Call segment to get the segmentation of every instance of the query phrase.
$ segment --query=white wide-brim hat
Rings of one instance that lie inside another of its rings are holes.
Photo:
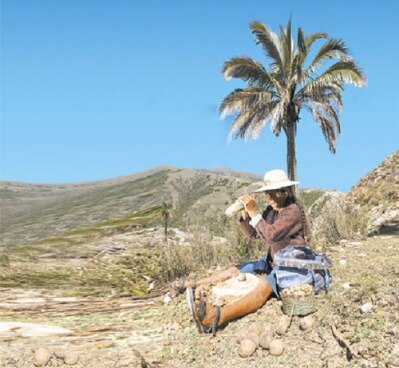
[[[266,172],[263,179],[264,185],[258,189],[254,191],[256,193],[279,189],[286,187],[289,187],[300,183],[297,181],[293,181],[289,180],[286,174],[283,170],[272,170],[267,172]]]

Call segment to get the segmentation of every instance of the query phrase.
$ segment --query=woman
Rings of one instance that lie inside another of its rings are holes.
[[[272,273],[274,254],[279,250],[289,245],[308,245],[311,235],[310,229],[303,210],[298,204],[291,189],[299,182],[290,181],[282,170],[271,170],[264,175],[264,185],[254,192],[259,193],[264,192],[269,205],[262,214],[257,213],[255,197],[246,195],[239,197],[245,208],[241,211],[240,226],[249,239],[259,238],[269,246],[267,256],[262,257],[259,261],[246,263],[241,265],[232,267],[227,270],[197,281],[195,285],[189,282],[184,283],[184,287],[188,288],[188,300],[193,304],[192,287],[216,283],[237,276],[240,272],[259,273],[267,273],[267,276],[260,276],[257,286],[250,292],[238,300],[220,308],[213,306],[205,301],[203,295],[198,306],[192,305],[193,316],[200,330],[207,331],[213,330],[214,334],[218,327],[233,319],[240,317],[257,310],[265,303],[275,289],[275,281]]]

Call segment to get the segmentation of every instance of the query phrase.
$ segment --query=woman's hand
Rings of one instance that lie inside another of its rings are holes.
[[[256,201],[254,196],[244,195],[239,198],[243,203],[245,207],[245,210],[251,218],[255,216],[256,216],[257,212],[256,211]]]

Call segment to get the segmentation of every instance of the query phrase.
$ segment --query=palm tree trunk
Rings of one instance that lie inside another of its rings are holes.
[[[296,150],[295,144],[296,126],[296,122],[287,124],[285,131],[287,136],[287,167],[288,175],[289,179],[293,181],[297,181],[297,173]],[[298,198],[298,193],[297,186],[294,186],[294,195]]]

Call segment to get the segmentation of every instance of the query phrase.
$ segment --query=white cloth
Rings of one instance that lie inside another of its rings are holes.
[[[255,227],[258,223],[261,219],[262,221],[262,215],[260,214],[258,214],[252,218],[249,222],[250,225],[255,228]]]

